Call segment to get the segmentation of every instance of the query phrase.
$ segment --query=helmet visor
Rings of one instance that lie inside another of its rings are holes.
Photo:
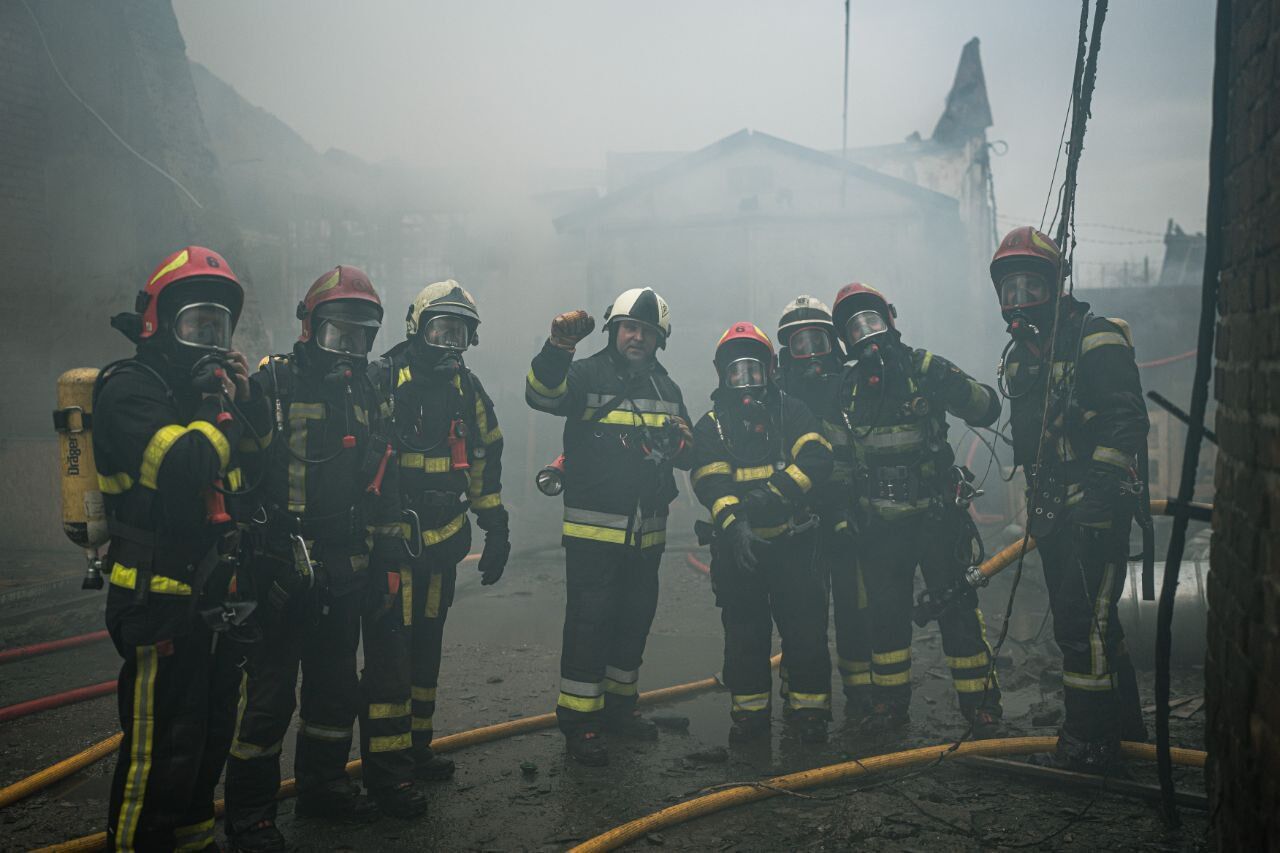
[[[460,351],[465,350],[469,345],[471,338],[471,331],[470,326],[461,316],[441,314],[432,317],[427,321],[422,333],[424,341],[429,345]]]
[[[879,312],[872,310],[864,310],[853,315],[845,325],[845,333],[850,347],[854,347],[865,341],[888,331],[888,326],[886,320]]]
[[[758,358],[741,358],[730,363],[725,370],[725,385],[730,388],[759,388],[765,386],[765,367]]]
[[[826,329],[815,327],[810,327],[797,330],[789,338],[788,347],[793,358],[811,358],[824,356],[832,352],[832,342]]]
[[[225,306],[217,303],[193,303],[185,306],[178,311],[174,321],[174,335],[179,342],[189,346],[226,351],[230,349],[233,327],[231,311]]]
[[[1000,280],[999,290],[1002,309],[1008,310],[1033,307],[1047,303],[1050,299],[1051,286],[1046,277],[1037,273],[1017,272],[1004,277]]]
[[[316,334],[316,343],[319,348],[329,352],[360,357],[366,356],[371,346],[373,336],[369,327],[359,323],[337,319],[326,319],[321,322]]]

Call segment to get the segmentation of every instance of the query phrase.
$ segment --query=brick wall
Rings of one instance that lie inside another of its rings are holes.
[[[1218,404],[1215,426],[1219,439],[1206,672],[1208,703],[1207,738],[1211,755],[1208,778],[1213,804],[1213,833],[1221,850],[1280,850],[1280,546],[1280,458],[1280,90],[1274,85],[1280,70],[1280,6],[1260,0],[1233,0],[1226,144],[1223,264],[1219,296],[1214,394]]]

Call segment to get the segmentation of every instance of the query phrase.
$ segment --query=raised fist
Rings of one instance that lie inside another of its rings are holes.
[[[567,350],[574,350],[577,343],[591,333],[595,327],[595,320],[584,310],[575,310],[557,315],[552,322],[550,341],[556,347]]]

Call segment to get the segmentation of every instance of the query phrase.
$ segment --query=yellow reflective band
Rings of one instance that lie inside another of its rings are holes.
[[[900,686],[910,683],[910,670],[897,673],[887,674],[873,672],[871,675],[873,685],[886,687],[893,686]]]
[[[783,524],[777,526],[757,528],[753,528],[753,532],[762,539],[772,539],[784,534],[790,529],[791,524]]]
[[[416,716],[412,718],[411,727],[412,731],[433,731],[433,717],[418,717]]]
[[[872,654],[872,663],[876,665],[889,665],[907,662],[911,660],[911,649],[908,648],[889,652]]]
[[[214,840],[214,819],[209,820],[193,825],[175,828],[173,833],[176,844],[174,848],[175,853],[192,853],[208,849]]]
[[[277,755],[281,752],[283,742],[279,741],[267,747],[263,747],[242,741],[237,737],[233,742],[230,749],[230,755],[241,760],[250,760]]]
[[[134,482],[128,473],[123,472],[106,476],[98,473],[98,480],[99,490],[105,494],[120,494],[131,488]]]
[[[830,693],[803,693],[789,690],[787,698],[791,709],[812,708],[821,709],[830,707]]]
[[[429,688],[417,687],[413,687],[411,696],[413,701],[428,702],[432,702],[436,700],[437,692],[437,688],[433,687]]]
[[[664,426],[669,419],[668,414],[638,413],[629,411],[615,410],[601,418],[595,419],[597,423],[615,425],[660,427]],[[583,420],[592,420],[596,410],[589,408],[584,410]]]
[[[691,482],[694,486],[705,477],[713,475],[724,475],[729,476],[732,472],[732,467],[726,462],[714,462],[696,468],[691,474]]]
[[[373,703],[368,706],[368,715],[369,719],[391,719],[410,715],[411,711],[410,702],[408,700],[398,703]]]
[[[447,456],[439,457],[426,457],[423,453],[411,452],[400,454],[400,467],[409,469],[422,470],[426,473],[448,473],[451,469],[451,458]]]
[[[642,534],[640,541],[641,550],[653,547],[665,544],[665,530],[661,530]]]
[[[831,445],[821,434],[814,432],[810,432],[802,435],[793,443],[791,450],[791,456],[793,459],[797,456],[804,445],[811,442],[816,442],[822,445],[828,450],[832,449]]]
[[[603,682],[603,688],[605,692],[617,695],[630,696],[637,695],[638,691],[637,682],[628,683],[620,682],[606,676]]]
[[[953,679],[954,688],[959,693],[982,693],[986,688],[986,679],[985,678],[961,679],[959,678]],[[993,679],[993,687],[996,686]]]
[[[337,286],[341,279],[341,270],[335,269],[325,280],[312,291],[311,295],[314,297],[330,290]]]
[[[864,672],[842,673],[841,678],[843,685],[848,686],[864,686],[872,684],[872,676],[870,672]]]
[[[605,703],[604,695],[589,697],[581,697],[560,692],[557,702],[557,706],[583,713],[591,713],[603,710]]]
[[[148,288],[167,274],[176,270],[189,262],[189,252],[184,249],[169,263],[157,271],[148,283]],[[119,838],[116,843],[120,843]]]
[[[833,531],[839,532],[848,529],[849,525],[848,520],[841,520],[834,526]]]
[[[424,531],[422,535],[423,544],[429,546],[437,544],[453,536],[466,524],[467,516],[464,512],[442,527]]]
[[[396,387],[406,384],[412,380],[412,372],[408,366],[400,368],[397,375]]]
[[[729,507],[740,504],[740,499],[734,495],[728,495],[715,500],[711,507],[711,512],[713,517],[718,516],[721,512]]]
[[[399,523],[372,526],[369,529],[372,534],[376,536],[388,536],[400,538],[406,538],[410,526],[406,523]]]
[[[237,445],[237,449],[245,453],[254,453],[267,448],[272,442],[274,435],[274,430],[268,430],[267,434],[260,438],[254,438],[253,436],[247,435],[241,438]]]
[[[168,595],[183,595],[188,596],[192,594],[192,590],[189,585],[171,578],[152,574],[148,587],[151,592]],[[138,570],[117,564],[113,565],[110,575],[110,583],[118,587],[131,590],[135,590],[138,582]]]
[[[484,474],[487,462],[487,458],[478,458],[471,463],[471,467],[468,472],[468,487],[467,489],[468,497],[473,500],[483,496],[484,482]]]
[[[209,440],[218,456],[218,470],[225,471],[228,465],[232,464],[232,444],[227,439],[227,435],[206,420],[193,420],[187,429],[199,433]]]
[[[400,591],[402,602],[402,621],[405,626],[411,626],[413,622],[412,615],[413,585],[412,579],[413,573],[409,567],[403,565],[399,571],[401,580]]]
[[[158,668],[158,652],[155,645],[135,647],[136,667],[131,715],[132,723],[129,755],[121,806],[117,822],[115,843],[118,850],[134,850],[134,839],[142,811],[152,759],[152,742],[155,735],[156,722],[154,705],[156,680]]]
[[[567,376],[556,388],[551,388],[539,381],[532,368],[531,368],[526,378],[527,384],[538,396],[553,400],[564,395],[567,390]]]
[[[1127,348],[1130,346],[1124,335],[1116,332],[1105,331],[1097,332],[1085,336],[1081,344],[1081,356],[1095,349],[1106,346],[1123,346]]]
[[[772,475],[775,470],[772,466],[766,465],[753,467],[735,469],[734,474],[734,480],[737,482],[748,482],[762,479],[766,479]]]
[[[301,735],[312,739],[329,741],[334,742],[349,741],[353,734],[352,727],[340,728],[320,725],[300,719],[299,731]]]
[[[727,513],[721,520],[721,527],[726,529],[736,520],[736,516],[732,513]]]
[[[927,373],[933,359],[933,354],[926,350],[920,364],[920,373]]]
[[[483,399],[477,396],[475,406],[478,427],[482,443],[487,446],[494,443],[502,438],[502,434],[499,426],[495,424],[491,430],[488,426],[488,414],[484,405]]]
[[[295,402],[290,404],[289,409],[289,420],[323,420],[325,416],[325,405],[322,403],[309,403]]]
[[[1092,455],[1092,460],[1098,462],[1111,465],[1127,471],[1133,463],[1133,456],[1117,449],[1100,445],[1095,448]]]
[[[375,737],[371,737],[369,743],[369,749],[371,753],[377,753],[392,752],[410,749],[412,745],[412,737],[409,732],[395,735]]]
[[[492,493],[494,494],[484,495],[478,498],[473,499],[471,505],[472,509],[478,511],[500,507],[502,503],[501,493]]]
[[[812,486],[811,480],[799,467],[794,464],[790,464],[782,471],[799,487],[801,491],[807,493]]]
[[[154,434],[144,450],[139,481],[143,486],[155,490],[157,486],[158,472],[167,453],[175,442],[186,432],[186,428],[180,425],[172,424],[163,427]]]
[[[626,544],[626,531],[598,526],[565,521],[563,525],[563,536],[617,544]]]
[[[732,694],[731,700],[733,711],[746,711],[751,712],[764,711],[769,706],[769,693],[748,694]]]
[[[841,671],[858,672],[869,672],[871,667],[870,662],[863,660],[861,661],[838,658],[838,667]]]
[[[960,657],[946,656],[946,662],[951,669],[964,669],[980,667],[985,667],[989,664],[989,659],[986,652],[966,657]]]
[[[308,431],[308,420],[304,418],[293,420],[292,415],[297,408],[296,404],[291,410],[289,441],[290,456],[287,473],[287,507],[290,512],[301,514],[306,510],[306,486],[307,464],[301,460],[307,457]]]
[[[443,575],[438,573],[432,574],[428,583],[428,591],[424,614],[428,618],[438,618],[442,599],[442,587]]]
[[[243,474],[241,468],[234,468],[227,472],[226,488],[233,491],[240,491],[243,485]]]
[[[1097,692],[1113,690],[1114,686],[1112,674],[1094,675],[1068,672],[1064,671],[1063,676],[1064,687],[1081,690]]]

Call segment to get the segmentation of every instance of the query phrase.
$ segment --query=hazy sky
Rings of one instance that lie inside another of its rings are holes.
[[[545,168],[601,167],[607,151],[693,150],[747,126],[817,148],[839,148],[843,11],[842,0],[698,0],[493,2],[489,0],[374,0],[359,4],[328,0],[173,0],[190,55],[230,83],[246,98],[283,119],[319,150],[337,146],[372,161],[395,157],[423,167],[496,168],[522,193]],[[943,107],[963,43],[978,35],[995,123],[989,138],[1008,142],[1008,154],[994,162],[999,212],[1038,220],[1051,174],[1073,67],[1079,5],[1065,0],[854,0],[850,65],[850,145],[895,143],[916,129],[928,136]],[[1213,0],[1122,0],[1112,3],[1103,37],[1098,82],[1080,178],[1078,220],[1161,232],[1170,216],[1192,231],[1204,228],[1214,5]],[[1090,228],[1077,259],[1106,260],[1162,254],[1159,244],[1109,245],[1144,236]]]

